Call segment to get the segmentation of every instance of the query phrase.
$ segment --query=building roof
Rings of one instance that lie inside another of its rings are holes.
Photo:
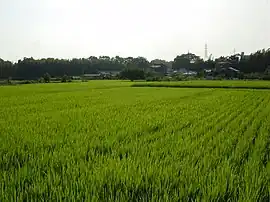
[[[182,74],[187,75],[194,75],[198,73],[193,71],[189,71]]]
[[[99,72],[105,74],[108,73],[120,73],[122,71],[118,70],[119,71],[115,70],[103,70],[105,71],[101,71]]]
[[[238,72],[240,71],[232,67],[227,68],[233,71]]]
[[[85,74],[82,76],[87,77],[96,77],[101,75],[99,74]]]
[[[151,67],[154,68],[158,68],[166,66],[167,65],[161,64],[152,64]]]
[[[217,64],[230,64],[232,62],[226,61],[218,61]]]

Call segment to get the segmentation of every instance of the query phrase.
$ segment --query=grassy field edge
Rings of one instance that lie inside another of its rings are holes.
[[[270,82],[262,81],[179,81],[177,82],[137,82],[131,85],[131,87],[157,87],[178,88],[223,88],[242,89],[264,89],[269,90],[270,88]]]

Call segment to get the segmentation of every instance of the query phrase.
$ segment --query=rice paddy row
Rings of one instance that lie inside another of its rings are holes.
[[[159,200],[164,201],[268,201],[270,197],[270,137],[270,91],[257,90],[216,89],[210,88],[200,89],[147,87],[143,88],[130,87],[130,82],[104,81],[85,83],[36,85],[0,87],[0,201],[28,200],[43,201],[55,200],[76,201],[155,201]]]

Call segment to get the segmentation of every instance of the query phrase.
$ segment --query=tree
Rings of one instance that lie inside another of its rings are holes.
[[[174,60],[172,66],[174,70],[177,70],[183,68],[187,68],[190,64],[190,62],[188,58],[187,58],[183,55],[179,56],[177,56]]]
[[[203,70],[199,72],[198,71],[197,75],[199,78],[203,78],[205,76],[205,72]]]
[[[51,79],[51,77],[49,73],[45,73],[43,77],[44,79],[44,81],[45,83],[49,83]]]
[[[134,58],[132,62],[136,68],[140,69],[144,71],[145,71],[150,68],[149,62],[146,58],[142,57],[136,57],[138,58]]]
[[[136,68],[132,68],[134,69],[126,68],[128,69],[124,69],[120,74],[120,78],[124,79],[128,79],[132,81],[136,80],[145,79],[145,74],[143,70]]]
[[[62,77],[61,82],[63,83],[67,82],[69,78],[66,74]]]
[[[161,64],[165,65],[170,68],[172,68],[173,61],[168,61],[159,59],[155,59],[153,60],[149,63],[154,64]]]
[[[126,57],[114,56],[116,57],[102,56],[98,57],[92,56],[85,58],[62,59],[52,58],[35,59],[32,57],[26,57],[14,63],[0,59],[0,79],[6,79],[11,77],[15,80],[37,80],[42,77],[47,73],[53,77],[61,77],[65,74],[73,76],[80,76],[83,74],[88,74],[106,71],[107,72],[119,72],[125,69],[139,69],[145,72],[151,71],[151,65],[156,63],[165,65],[170,68],[177,70],[184,68],[187,70],[199,72],[205,69],[214,69],[217,63],[223,61],[228,61],[231,66],[239,70],[245,74],[257,73],[261,76],[266,74],[269,75],[267,68],[269,68],[270,62],[270,49],[263,49],[249,55],[242,54],[238,54],[226,57],[223,56],[214,61],[214,60],[203,61],[200,57],[192,53],[188,53],[179,55],[171,62],[159,59],[156,59],[150,62],[144,57]]]
[[[188,54],[183,54],[179,56],[179,55],[175,58],[173,62],[172,67],[174,70],[178,70],[182,68],[184,68],[190,70],[194,70],[199,71],[203,66],[203,60],[198,56],[192,53],[186,53]]]

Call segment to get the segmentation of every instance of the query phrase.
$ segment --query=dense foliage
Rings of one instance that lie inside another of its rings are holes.
[[[100,71],[121,71],[126,68],[139,68],[143,70],[149,66],[149,62],[144,58],[141,57],[135,58],[130,57],[126,58],[117,57],[111,58],[107,56],[102,56],[98,58],[93,56],[88,58],[74,59],[70,60],[49,58],[45,59],[24,58],[23,60],[19,60],[17,63],[13,64],[11,62],[0,60],[0,78],[6,78],[10,77],[18,79],[36,79],[42,77],[46,73],[54,77],[61,77],[64,75],[74,76],[78,76],[86,74],[96,73]]]
[[[195,201],[270,201],[270,163],[269,159],[270,143],[269,135],[270,127],[270,92],[266,90],[192,89],[162,88],[130,88],[131,82],[107,81],[94,81],[87,83],[44,84],[0,87],[0,201]],[[246,85],[261,85],[251,83]]]
[[[132,81],[137,80],[145,79],[145,74],[143,70],[136,68],[132,69],[124,69],[120,74],[120,78],[124,79],[128,79]]]
[[[6,79],[10,77],[16,79],[37,79],[41,77],[46,73],[50,74],[53,77],[63,77],[63,75],[78,76],[85,74],[90,74],[104,71],[113,72],[115,71],[120,72],[126,69],[139,69],[147,72],[151,66],[151,65],[156,63],[163,64],[176,70],[183,68],[197,72],[201,72],[206,69],[213,69],[218,62],[229,59],[233,67],[248,75],[248,78],[265,78],[261,75],[270,75],[270,49],[266,50],[262,50],[250,55],[241,55],[237,54],[229,57],[221,57],[214,60],[210,57],[209,60],[204,61],[197,55],[190,53],[179,55],[172,61],[168,61],[157,59],[149,62],[146,58],[140,57],[135,58],[131,57],[124,58],[117,56],[116,57],[102,56],[98,57],[92,56],[88,58],[70,59],[72,60],[49,58],[43,59],[25,58],[14,63],[0,59],[0,79]]]

